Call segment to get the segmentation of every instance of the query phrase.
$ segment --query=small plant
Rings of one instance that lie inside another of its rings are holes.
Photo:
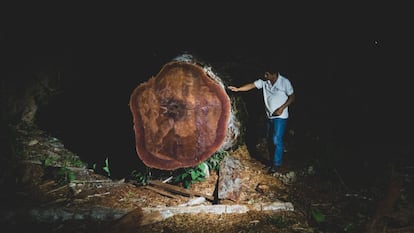
[[[321,223],[325,221],[326,220],[326,216],[319,211],[318,209],[312,208],[311,209],[311,214],[313,218],[317,223]]]
[[[226,156],[228,156],[228,152],[223,150],[218,150],[220,151],[215,152],[210,158],[206,160],[207,165],[209,166],[210,170],[218,171],[219,169],[221,160]]]
[[[138,171],[134,170],[131,173],[131,178],[136,181],[139,185],[147,185],[148,183],[149,177],[148,175]]]
[[[57,182],[61,185],[67,184],[75,180],[75,176],[74,172],[66,167],[63,167],[59,169],[57,173]]]
[[[56,162],[56,158],[52,157],[49,157],[47,158],[43,161],[44,168],[45,167],[47,168],[50,167]]]
[[[43,166],[47,168],[48,167],[79,167],[81,168],[86,167],[86,163],[80,160],[80,158],[76,156],[72,156],[64,155],[62,156],[56,157],[58,156],[50,156],[46,157],[43,161]]]
[[[80,159],[80,158],[76,156],[72,156],[67,159],[68,161],[68,165],[71,166],[83,168],[86,167],[86,163],[81,160]]]
[[[105,160],[105,166],[101,168],[107,173],[108,178],[109,177],[111,177],[111,175],[109,165],[109,161],[107,157]]]
[[[182,173],[181,173],[174,178],[174,182],[178,183],[182,182],[183,187],[188,189],[192,183],[205,181],[205,177],[206,175],[204,171],[206,164],[202,163],[197,166],[193,168],[184,168]]]

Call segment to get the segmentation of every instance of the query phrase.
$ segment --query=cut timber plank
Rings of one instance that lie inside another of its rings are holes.
[[[77,207],[58,206],[58,207],[47,208],[41,207],[24,209],[10,209],[8,210],[0,209],[0,216],[3,221],[12,221],[23,216],[25,219],[36,222],[51,223],[56,223],[61,221],[86,219],[104,221],[116,220],[131,212],[131,209],[127,208],[118,208],[98,206],[90,206],[81,208]],[[160,221],[178,214],[198,214],[202,213],[215,214],[229,214],[231,213],[242,214],[252,210],[257,211],[277,212],[284,211],[294,211],[294,208],[292,204],[288,202],[272,202],[268,203],[259,203],[252,205],[210,205],[206,206],[202,205],[198,206],[188,206],[182,207],[178,206],[164,207],[142,207],[143,220],[140,224],[142,225],[147,224],[143,222],[153,222]],[[140,211],[141,208],[138,208],[132,212],[141,216]],[[409,228],[400,228],[403,229],[411,229]],[[139,219],[135,220],[139,223]],[[145,217],[148,219],[144,221]]]
[[[159,187],[171,192],[183,195],[192,197],[193,196],[199,196],[204,197],[208,200],[210,201],[214,201],[214,197],[210,195],[208,195],[201,193],[192,191],[184,188],[169,184],[165,183],[160,182],[162,181],[153,180],[148,182],[150,183],[149,184],[154,186]]]
[[[167,207],[156,207],[142,208],[144,215],[150,213],[159,212],[164,219],[168,218],[176,214],[197,214],[201,213],[216,214],[227,214],[234,213],[241,214],[246,213],[250,211],[265,211],[269,212],[290,211],[294,211],[293,203],[287,202],[271,202],[269,203],[259,203],[252,205],[214,205],[206,206],[204,205],[184,207],[177,206]]]

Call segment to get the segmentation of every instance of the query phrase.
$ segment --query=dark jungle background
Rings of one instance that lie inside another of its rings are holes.
[[[354,6],[323,6],[311,5],[285,7],[241,5],[211,5],[205,2],[198,6],[188,3],[191,8],[183,8],[165,3],[153,6],[113,7],[109,5],[25,6],[4,7],[5,14],[2,21],[1,38],[2,67],[4,80],[19,84],[33,78],[33,74],[41,72],[56,76],[59,83],[58,91],[39,108],[36,121],[39,126],[64,142],[66,146],[90,164],[100,163],[109,158],[113,175],[120,178],[142,165],[136,154],[132,118],[128,103],[130,95],[135,87],[156,74],[164,64],[184,52],[188,52],[210,63],[225,79],[226,85],[241,85],[255,80],[263,74],[265,65],[274,64],[280,68],[280,72],[291,80],[294,86],[297,98],[290,111],[289,129],[295,131],[295,146],[300,147],[312,146],[313,142],[301,143],[301,138],[307,137],[318,138],[323,152],[313,155],[304,153],[303,156],[321,156],[325,154],[339,154],[338,163],[344,171],[376,171],[389,163],[404,164],[412,158],[412,100],[411,71],[413,46],[410,30],[410,13],[402,6],[391,6],[378,3]],[[261,95],[259,91],[240,94],[249,113],[246,140],[260,137],[260,122],[263,116]]]

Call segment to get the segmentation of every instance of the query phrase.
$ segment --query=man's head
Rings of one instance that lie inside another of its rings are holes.
[[[278,76],[278,72],[276,71],[266,71],[264,75],[264,76],[266,80],[274,81],[276,80]]]

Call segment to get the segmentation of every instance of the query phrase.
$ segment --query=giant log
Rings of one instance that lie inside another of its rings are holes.
[[[220,148],[226,138],[231,111],[230,100],[222,85],[212,78],[205,69],[197,64],[184,61],[171,61],[163,66],[156,76],[152,77],[147,81],[140,84],[132,91],[129,104],[133,117],[133,125],[136,143],[136,152],[146,166],[163,170],[173,170],[178,168],[193,167],[207,159]]]

